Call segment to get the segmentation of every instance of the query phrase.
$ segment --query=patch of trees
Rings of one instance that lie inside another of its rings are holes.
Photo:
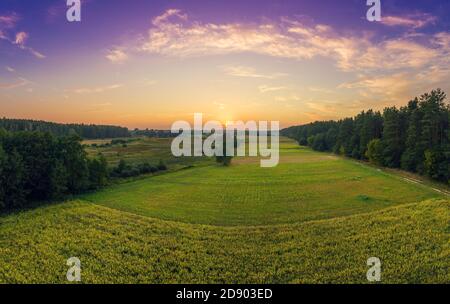
[[[172,131],[168,130],[164,130],[148,129],[142,130],[136,129],[132,131],[131,130],[131,135],[134,136],[144,136],[158,138],[172,138],[177,136],[178,135],[170,132]]]
[[[102,156],[89,160],[81,144],[81,137],[74,135],[59,137],[47,132],[29,132],[25,131],[9,132],[0,128],[0,211],[8,210],[25,207],[33,201],[40,200],[60,199],[70,194],[76,194],[102,187],[108,182],[108,172],[106,159]]]
[[[129,137],[130,133],[127,128],[116,126],[101,125],[69,124],[62,124],[50,122],[30,120],[0,118],[0,127],[10,132],[27,131],[49,132],[58,137],[77,134],[84,139],[115,138],[120,137]]]
[[[112,169],[111,173],[111,177],[118,178],[125,178],[138,176],[144,174],[155,173],[159,171],[166,171],[167,167],[165,163],[161,160],[156,166],[151,165],[147,162],[135,165],[129,164],[123,159],[121,159],[116,167]]]
[[[385,108],[382,113],[370,110],[363,112],[352,118],[347,118],[337,121],[316,122],[305,125],[292,127],[282,130],[281,134],[295,139],[302,145],[307,145],[318,151],[331,151],[335,153],[362,160],[367,160],[375,164],[392,168],[399,168],[424,175],[439,181],[450,182],[450,107],[446,100],[446,94],[439,88],[410,101],[406,106]]]
[[[120,145],[123,147],[127,147],[129,143],[134,142],[140,140],[139,138],[131,138],[129,139],[113,139],[109,142],[99,144],[97,143],[92,143],[90,146],[94,148],[99,148],[97,147],[104,148],[119,145]]]

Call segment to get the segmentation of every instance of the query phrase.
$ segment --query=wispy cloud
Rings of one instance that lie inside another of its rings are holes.
[[[294,101],[300,101],[301,99],[300,97],[294,94],[290,94],[292,95],[281,96],[277,96],[275,97],[275,101],[281,102]]]
[[[381,23],[387,26],[393,26],[408,27],[414,29],[418,29],[427,26],[427,25],[435,23],[437,17],[427,14],[417,14],[401,16],[383,16]]]
[[[114,63],[119,63],[117,64],[123,63],[128,60],[129,57],[123,50],[116,48],[114,49],[108,50],[106,57],[108,60]]]
[[[153,24],[156,25],[162,24],[166,22],[173,16],[178,18],[179,19],[187,21],[187,15],[182,13],[182,11],[178,9],[167,9],[162,15],[155,17],[152,21]]]
[[[326,24],[306,25],[296,20],[285,18],[279,20],[265,21],[261,24],[253,23],[248,24],[236,23],[205,23],[190,20],[188,16],[177,9],[171,9],[154,18],[147,36],[137,49],[142,52],[167,56],[184,57],[194,57],[233,54],[234,53],[253,53],[282,58],[288,58],[298,60],[306,60],[318,57],[323,57],[332,59],[340,70],[351,71],[383,70],[405,68],[416,68],[426,65],[429,61],[442,56],[441,47],[435,44],[431,40],[418,42],[405,36],[377,41],[370,34],[363,32],[358,34],[345,32],[338,32]],[[434,21],[434,17],[427,15],[426,19],[415,20],[404,17],[385,17],[385,25],[408,25],[414,28],[419,28]],[[235,69],[228,69],[231,74],[261,77],[261,75]]]
[[[40,52],[30,47],[25,44],[30,36],[28,32],[22,31],[14,33],[14,29],[20,19],[20,18],[16,13],[12,13],[8,15],[0,15],[0,39],[5,40],[18,47],[23,50],[27,51],[37,58],[42,59],[47,57]]]
[[[344,83],[338,86],[339,88],[352,89],[363,89],[365,92],[370,94],[372,98],[378,97],[376,95],[381,95],[386,98],[393,98],[404,97],[412,81],[406,73],[398,73],[393,75],[367,76],[361,76],[359,80],[354,82]]]
[[[278,91],[287,89],[287,88],[283,86],[279,86],[277,87],[265,85],[262,85],[258,87],[258,88],[261,93],[264,93]]]
[[[427,48],[412,44],[402,41],[398,41],[402,48],[409,46],[414,56],[406,57],[395,55],[396,44],[393,41],[391,46],[387,48],[392,50],[392,54],[385,54],[385,60],[388,61],[385,65],[394,67],[410,67],[407,69],[397,69],[394,73],[389,73],[391,69],[375,74],[359,74],[358,79],[352,82],[347,82],[338,86],[339,89],[353,89],[358,91],[361,96],[367,99],[382,99],[386,102],[396,102],[436,87],[447,85],[450,78],[450,33],[438,33],[429,38],[429,43],[433,48]],[[396,61],[390,63],[395,57]],[[380,56],[377,60],[381,60]]]
[[[0,15],[0,39],[9,41],[6,31],[11,28],[15,27],[15,26],[19,19],[18,15],[15,13],[11,13],[13,14],[5,15]]]
[[[13,14],[5,15],[0,15],[0,29],[5,28],[13,28],[19,20],[20,19],[19,16],[15,13],[11,13]]]
[[[16,45],[20,48],[28,51],[37,58],[40,59],[44,59],[46,56],[30,47],[29,47],[25,44],[29,37],[29,34],[25,32],[21,31],[23,32],[18,32],[15,37],[15,39],[12,43]]]
[[[80,94],[100,93],[102,93],[106,91],[112,90],[120,88],[124,86],[123,84],[111,84],[113,85],[102,86],[90,88],[79,88],[74,90],[75,93]]]
[[[30,84],[32,84],[32,82],[25,78],[21,77],[20,77],[16,79],[18,80],[17,81],[10,83],[0,83],[0,89],[12,89],[29,85]]]
[[[15,71],[15,69],[11,67],[7,66],[4,68],[9,72],[14,73]]]
[[[239,77],[258,78],[270,79],[274,79],[288,75],[285,73],[280,73],[266,74],[258,73],[254,68],[246,66],[236,65],[237,66],[230,65],[226,65],[228,66],[222,66],[220,67],[227,75]]]

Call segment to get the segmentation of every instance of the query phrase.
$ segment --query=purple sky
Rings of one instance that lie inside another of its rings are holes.
[[[0,116],[7,116],[66,121],[122,124],[132,127],[168,127],[173,120],[189,117],[193,111],[204,111],[207,116],[218,119],[279,119],[283,126],[319,119],[332,119],[354,114],[369,107],[379,109],[389,104],[405,104],[409,98],[435,87],[449,88],[450,0],[382,0],[382,22],[368,22],[365,17],[368,8],[364,0],[281,1],[245,0],[182,0],[178,1],[138,0],[83,0],[81,23],[67,23],[65,0],[2,0],[0,4]]]

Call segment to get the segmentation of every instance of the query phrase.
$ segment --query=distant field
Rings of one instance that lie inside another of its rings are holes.
[[[229,168],[216,165],[213,160],[199,159],[194,167],[112,186],[101,191],[83,196],[75,200],[0,217],[0,282],[65,283],[66,260],[74,255],[82,260],[82,283],[366,283],[367,259],[374,256],[382,260],[382,283],[450,283],[450,201],[447,196],[425,185],[409,182],[394,172],[385,172],[358,162],[303,148],[283,138],[280,165],[274,168],[260,168],[258,160],[253,158],[236,158]],[[131,144],[122,151],[120,147],[110,147],[103,150],[111,163],[119,159],[115,153],[136,162],[160,156],[181,169],[190,160],[180,159],[178,163],[168,155],[169,141],[145,139]],[[88,153],[99,152],[97,148]]]
[[[103,144],[110,143],[112,139],[96,140],[87,140],[83,141],[83,144],[89,145],[86,149],[88,155],[92,157],[102,153],[106,158],[110,165],[117,165],[120,160],[123,159],[131,164],[137,164],[147,162],[151,164],[157,164],[161,160],[162,160],[169,165],[169,169],[177,169],[193,165],[201,165],[213,163],[213,160],[201,157],[183,158],[185,157],[174,157],[171,153],[171,139],[167,138],[156,138],[140,137],[138,138],[133,138],[132,142],[127,143],[125,147],[120,144],[104,147],[99,146]],[[97,147],[92,147],[92,144],[97,144]],[[125,138],[126,140],[130,140],[130,138]]]

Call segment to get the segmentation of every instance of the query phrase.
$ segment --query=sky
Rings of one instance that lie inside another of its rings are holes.
[[[192,121],[194,113],[203,113],[205,120],[279,121],[282,127],[351,116],[368,109],[382,110],[385,106],[404,105],[412,98],[438,87],[450,93],[450,0],[381,0],[381,21],[369,22],[366,17],[368,7],[365,0],[238,0],[132,0],[81,0],[81,22],[68,22],[66,0],[0,0],[0,117],[39,119],[51,121],[122,125],[131,128],[168,128],[177,120]]]

